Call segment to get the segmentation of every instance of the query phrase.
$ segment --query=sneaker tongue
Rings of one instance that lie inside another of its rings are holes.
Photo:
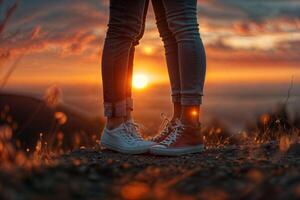
[[[133,119],[130,119],[125,122],[127,123],[135,123]]]
[[[181,120],[177,119],[176,119],[174,123],[176,124],[180,124],[181,125],[182,124]]]
[[[129,134],[130,134],[136,139],[139,141],[142,141],[143,139],[140,134],[138,130],[138,126],[135,122],[134,124],[134,121],[131,119],[127,121],[126,124],[126,125],[129,129]]]

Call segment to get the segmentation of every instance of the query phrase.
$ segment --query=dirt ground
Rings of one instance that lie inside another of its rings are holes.
[[[105,150],[100,151],[84,149],[78,150],[58,158],[55,167],[41,167],[29,172],[20,169],[13,173],[0,172],[0,199],[127,199],[212,199],[216,200],[237,199],[300,199],[300,144],[295,144],[285,152],[280,152],[277,142],[259,145],[229,146],[221,148],[206,150],[204,153],[178,157],[160,157],[147,154],[141,155],[125,155]]]

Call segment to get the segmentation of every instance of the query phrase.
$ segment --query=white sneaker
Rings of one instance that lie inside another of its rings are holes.
[[[105,128],[104,129],[100,142],[101,146],[108,148],[108,149],[116,151],[121,153],[132,154],[139,154],[148,152],[150,147],[156,144],[156,143],[148,141],[143,140],[141,136],[138,131],[138,125],[132,122],[133,121],[128,121],[130,122],[123,123],[118,127],[112,130]]]

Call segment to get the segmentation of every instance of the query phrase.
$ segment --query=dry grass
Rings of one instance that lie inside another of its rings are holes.
[[[87,141],[94,141],[89,143],[85,142],[89,148],[99,148],[94,144],[99,144],[99,136],[92,134],[81,134],[74,130],[74,133],[70,137],[72,138],[66,138],[65,133],[61,130],[68,121],[68,117],[67,114],[61,111],[57,111],[53,112],[51,129],[47,131],[47,137],[45,137],[43,132],[37,133],[39,137],[34,146],[30,148],[22,144],[22,140],[19,136],[25,134],[20,132],[25,129],[24,125],[21,131],[18,123],[19,122],[14,121],[14,117],[10,113],[10,108],[7,104],[0,112],[0,170],[8,171],[12,171],[16,169],[21,168],[28,170],[35,168],[47,166],[49,167],[55,165],[55,158],[67,153],[75,149],[86,148],[82,144],[82,140]],[[62,92],[58,86],[54,85],[47,89],[44,96],[44,104],[48,106],[50,109],[54,109],[62,103]],[[30,113],[26,122],[25,126],[32,126],[33,120],[36,118],[42,117],[37,115],[39,110],[42,108],[41,103],[35,110]],[[65,140],[71,141],[71,145],[66,146]],[[32,137],[33,142],[35,137],[29,135],[25,137],[29,138]],[[92,137],[88,139],[85,137]]]
[[[13,137],[15,131],[16,133],[19,125],[13,121],[13,116],[9,116],[9,107],[5,107],[1,112],[2,124],[0,128],[0,160],[1,158],[0,168],[7,171],[16,168],[30,169],[35,167],[50,166],[55,164],[53,157],[57,157],[63,154],[65,154],[75,149],[86,148],[80,144],[82,139],[79,135],[74,133],[74,137],[72,140],[74,148],[68,149],[64,146],[65,134],[61,129],[68,120],[68,116],[62,112],[54,112],[53,117],[54,123],[51,129],[50,137],[44,138],[43,133],[39,133],[39,138],[36,143],[35,148],[31,149],[27,148],[26,150],[22,149],[22,143],[17,137]],[[284,107],[282,107],[273,113],[268,113],[260,115],[255,123],[245,131],[239,133],[233,134],[219,120],[213,120],[203,128],[203,136],[207,149],[214,148],[221,148],[228,145],[257,145],[267,143],[271,141],[278,141],[280,152],[286,152],[294,144],[299,142],[299,125],[297,120],[292,120]],[[50,88],[46,91],[44,100],[47,105],[52,108],[58,105],[62,100],[62,93],[58,87],[55,86]],[[86,146],[98,150],[99,136],[91,135],[90,141],[94,141]],[[30,126],[30,121],[27,125]]]

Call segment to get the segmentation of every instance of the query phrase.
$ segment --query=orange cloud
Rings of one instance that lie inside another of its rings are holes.
[[[41,26],[36,26],[38,27],[35,27],[31,34],[31,40],[33,40],[39,37],[39,36],[41,32]]]

